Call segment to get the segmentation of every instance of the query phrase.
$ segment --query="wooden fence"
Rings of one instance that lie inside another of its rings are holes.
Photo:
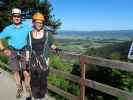
[[[80,64],[80,77],[75,75],[70,74],[59,70],[54,69],[50,69],[50,73],[53,74],[58,75],[56,76],[61,76],[65,79],[67,79],[76,83],[80,84],[80,97],[76,96],[61,89],[57,87],[50,84],[48,84],[48,89],[66,98],[70,100],[85,100],[85,87],[89,87],[91,88],[107,94],[117,97],[122,97],[123,99],[124,100],[133,100],[133,94],[131,93],[117,88],[104,84],[91,80],[85,78],[85,74],[86,64],[92,64],[106,67],[108,68],[117,69],[129,72],[133,72],[133,64],[131,63],[124,62],[113,60],[104,59],[99,57],[85,56],[87,55],[76,54],[66,52],[62,53],[61,56],[59,56],[65,59],[72,60],[72,59],[79,60]],[[9,68],[9,66],[1,62],[0,63],[0,64]]]

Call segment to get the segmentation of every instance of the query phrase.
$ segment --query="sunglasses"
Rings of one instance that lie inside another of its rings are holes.
[[[18,15],[13,15],[13,17],[20,18],[22,16]]]

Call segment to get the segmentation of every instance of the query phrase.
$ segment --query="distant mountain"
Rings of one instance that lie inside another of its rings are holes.
[[[116,31],[61,31],[57,32],[60,33],[56,35],[56,38],[73,38],[73,36],[75,40],[75,38],[88,39],[114,39],[123,40],[127,40],[133,38],[133,30],[120,30]]]

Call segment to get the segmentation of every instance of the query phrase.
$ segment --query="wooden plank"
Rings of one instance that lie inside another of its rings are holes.
[[[83,56],[81,54],[80,59],[80,100],[85,100],[85,68],[86,70],[85,65],[85,61]]]
[[[96,81],[86,79],[86,83],[85,81],[86,86],[87,86],[94,89],[102,92],[116,97],[121,97],[125,100],[129,100],[130,97],[130,100],[133,100],[133,94],[130,93],[120,89],[112,87],[111,86],[96,82]]]
[[[96,82],[96,81],[86,79],[85,82],[85,84],[86,86],[94,89],[107,94],[118,97],[122,97],[126,100],[128,100],[127,98],[131,98],[129,100],[132,100],[133,100],[133,95],[130,93],[123,90],[112,87],[111,86]],[[64,77],[66,79],[70,80],[74,82],[79,83],[80,77],[70,74],[69,74],[65,72],[60,71],[53,69],[49,70],[51,71],[51,73],[56,75]]]
[[[116,60],[112,60],[106,59],[99,57],[95,57],[84,55],[83,54],[84,58],[84,60],[85,58],[87,63],[88,63],[97,65],[102,66],[109,68],[112,68],[122,70],[129,72],[133,72],[133,63],[124,62]],[[61,57],[71,60],[72,59],[79,59],[80,55],[80,54],[71,53],[65,52],[64,51],[61,55]]]
[[[50,74],[54,74],[58,76],[60,76],[64,78],[72,81],[76,83],[80,83],[80,78],[79,77],[65,72],[58,70],[50,68]]]
[[[111,68],[122,70],[129,72],[133,72],[133,63],[124,62],[115,60],[111,60],[98,57],[87,56],[83,56],[87,59],[85,60],[89,62],[88,63],[97,65],[106,67]]]
[[[75,60],[79,60],[81,54],[72,53],[68,52],[62,52],[60,55],[60,57],[66,59],[70,60],[74,59]]]
[[[67,92],[56,87],[50,84],[48,84],[48,89],[66,98],[70,100],[79,100],[79,97],[77,96],[75,96]]]

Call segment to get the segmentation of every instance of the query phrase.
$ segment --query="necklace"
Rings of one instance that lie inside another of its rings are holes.
[[[42,30],[38,31],[34,30],[33,33],[33,37],[37,39],[39,39],[43,37],[44,35],[44,31]]]

